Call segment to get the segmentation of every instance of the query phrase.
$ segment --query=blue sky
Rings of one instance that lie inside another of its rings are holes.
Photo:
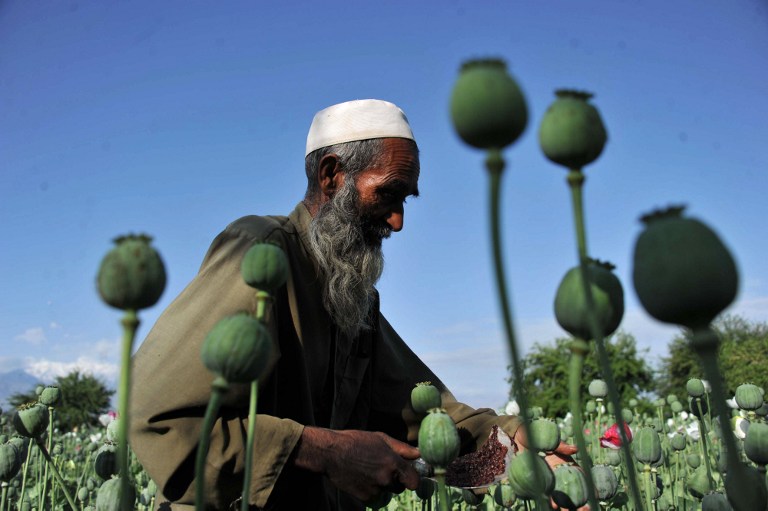
[[[405,110],[421,149],[420,198],[408,202],[404,229],[385,243],[387,267],[379,286],[383,311],[405,339],[461,399],[476,406],[500,406],[505,402],[507,354],[501,336],[491,272],[486,207],[487,182],[481,154],[462,144],[453,133],[446,105],[462,61],[480,57],[503,57],[526,95],[531,121],[518,143],[506,152],[503,206],[505,252],[517,331],[523,349],[565,334],[555,323],[551,305],[560,278],[577,261],[565,172],[542,157],[536,138],[539,121],[558,87],[590,90],[607,126],[609,141],[601,158],[586,169],[586,217],[591,255],[614,262],[625,289],[627,311],[623,325],[655,361],[678,330],[652,321],[640,310],[631,285],[631,254],[641,214],[659,206],[686,203],[690,214],[711,224],[734,252],[742,276],[739,296],[731,311],[763,322],[768,316],[768,271],[765,264],[768,176],[768,5],[760,0],[611,0],[536,0],[340,2],[10,1],[0,3],[0,281],[0,372],[21,368],[44,379],[79,366],[109,380],[115,375],[120,314],[98,301],[94,281],[99,262],[116,235],[143,231],[153,236],[169,270],[168,287],[160,303],[142,314],[141,338],[162,311],[194,275],[212,238],[231,221],[245,214],[287,214],[304,195],[303,148],[313,113],[340,101],[372,97],[390,100]]]

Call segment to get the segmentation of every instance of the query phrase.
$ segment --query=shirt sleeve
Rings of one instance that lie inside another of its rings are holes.
[[[244,283],[240,275],[240,263],[244,254],[258,239],[251,233],[229,227],[214,240],[196,277],[161,315],[133,359],[131,431],[131,445],[139,460],[161,490],[165,498],[178,503],[194,502],[194,460],[204,414],[209,399],[213,375],[203,365],[200,357],[201,347],[206,335],[220,318],[245,310],[255,310],[255,291]],[[223,400],[219,417],[213,428],[206,470],[206,500],[224,509],[241,494],[246,440],[249,385],[231,385]],[[264,506],[280,474],[303,431],[303,425],[292,420],[259,414],[256,425],[255,458],[250,498],[252,505]],[[274,345],[272,363],[280,356],[278,346]],[[275,324],[267,322],[275,340]]]

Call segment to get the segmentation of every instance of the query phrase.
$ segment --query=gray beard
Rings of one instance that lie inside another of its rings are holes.
[[[358,205],[358,196],[353,179],[347,178],[332,199],[323,205],[310,223],[309,230],[310,247],[324,277],[323,302],[325,308],[341,331],[351,338],[372,327],[370,313],[375,297],[375,284],[383,273],[384,260],[380,242],[392,232],[388,227],[380,224],[376,227],[362,214]]]

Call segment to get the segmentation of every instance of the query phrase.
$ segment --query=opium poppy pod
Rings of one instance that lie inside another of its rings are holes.
[[[528,430],[530,448],[547,452],[552,452],[557,448],[560,442],[560,430],[557,424],[553,421],[539,418],[531,421]]]
[[[435,386],[430,384],[430,382],[420,382],[411,390],[411,401],[413,409],[418,413],[426,413],[428,410],[441,407],[442,403],[440,392]]]
[[[8,482],[16,476],[20,469],[23,461],[19,452],[15,445],[10,443],[0,444],[0,481],[4,482]]]
[[[535,454],[531,456],[526,453],[517,453],[511,460],[509,464],[508,471],[509,484],[515,494],[522,499],[534,499],[542,495],[550,495],[554,489],[555,485],[555,478],[552,471],[543,458]]]
[[[241,264],[241,273],[244,280],[249,286],[272,294],[286,283],[289,272],[289,263],[284,251],[278,246],[268,243],[255,243],[246,253]]]
[[[151,238],[145,235],[130,235],[115,238],[116,246],[102,260],[97,277],[97,287],[102,300],[110,306],[123,310],[140,310],[154,305],[161,296],[166,284],[166,274],[164,265],[158,253],[150,244]]]
[[[571,465],[561,464],[554,469],[555,487],[552,493],[552,500],[562,508],[567,509],[576,509],[584,506],[587,502],[589,492],[583,472],[577,467]]]
[[[432,409],[422,421],[420,427],[418,437],[418,448],[425,461],[436,468],[445,468],[458,455],[460,447],[460,441],[455,424],[450,416],[442,409]]]
[[[751,424],[744,440],[744,447],[745,453],[750,460],[759,465],[768,465],[768,425],[756,422]]]
[[[745,383],[736,388],[735,397],[736,402],[741,409],[754,411],[762,406],[764,397],[761,388],[753,384]]]
[[[595,260],[590,260],[587,264],[587,272],[594,303],[596,315],[602,336],[607,336],[613,333],[618,327],[623,317],[624,309],[623,289],[619,280],[612,271],[614,266],[609,263]],[[584,340],[589,340],[593,338],[588,319],[588,311],[580,267],[574,267],[568,271],[561,281],[556,294],[554,305],[556,319],[561,327],[575,337]]]
[[[608,138],[602,119],[598,110],[587,101],[594,95],[590,93],[579,91],[563,89],[555,91],[557,98],[547,110],[542,120],[539,131],[539,141],[543,152],[548,159],[569,169],[579,169],[595,160],[601,153]]]
[[[654,428],[650,427],[642,427],[636,434],[632,444],[632,448],[636,459],[641,463],[645,465],[652,465],[658,462],[662,455],[661,443],[658,434]]]
[[[738,289],[738,276],[735,261],[716,233],[699,220],[682,217],[683,207],[674,207],[646,215],[641,218],[646,227],[637,240],[634,251],[633,281],[638,298],[648,313],[660,321],[684,326],[694,330],[706,328],[717,315],[733,302]]]
[[[53,386],[46,386],[40,394],[38,399],[40,403],[46,406],[51,407],[56,406],[59,402],[61,398],[61,391],[59,387]]]
[[[50,418],[47,406],[37,403],[20,406],[12,418],[13,426],[20,435],[30,438],[38,438],[45,432],[48,426]]]
[[[596,492],[598,499],[602,501],[606,501],[614,497],[618,490],[618,479],[614,471],[610,466],[604,465],[594,465],[592,468],[592,474]]]
[[[471,60],[462,65],[459,77],[454,87],[450,101],[450,112],[455,129],[462,140],[471,146],[482,149],[501,149],[513,143],[523,132],[527,124],[528,114],[526,103],[519,86],[507,71],[507,67],[504,61],[496,59]]]
[[[241,313],[226,317],[216,323],[207,336],[203,344],[201,354],[204,365],[212,372],[223,377],[228,383],[248,383],[260,377],[270,361],[272,346],[271,337],[265,326],[255,318],[245,313]]]

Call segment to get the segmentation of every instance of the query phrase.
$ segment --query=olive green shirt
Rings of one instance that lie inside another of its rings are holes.
[[[322,304],[322,278],[308,250],[307,230],[312,216],[301,202],[288,217],[246,216],[232,223],[213,241],[196,277],[162,314],[133,358],[131,445],[141,463],[159,487],[158,504],[160,509],[194,509],[194,459],[213,377],[203,366],[200,355],[203,339],[219,319],[242,310],[255,311],[255,292],[240,278],[240,259],[255,242],[271,242],[284,248],[291,270],[286,286],[276,293],[266,319],[274,344],[270,371],[259,383],[254,463],[249,498],[250,505],[268,509],[329,509],[338,496],[343,509],[360,508],[351,497],[337,494],[322,476],[295,468],[289,459],[305,425],[342,429],[381,431],[400,440],[416,444],[420,418],[410,407],[410,391],[417,382],[431,381],[443,391],[444,406],[459,426],[465,451],[471,450],[486,439],[493,424],[500,424],[512,436],[517,426],[517,418],[496,416],[490,409],[474,409],[457,402],[425,364],[412,352],[379,311],[378,301],[372,311],[374,328],[351,340],[338,331]],[[250,388],[246,385],[230,385],[213,428],[206,470],[206,500],[210,509],[227,509],[241,495]]]

